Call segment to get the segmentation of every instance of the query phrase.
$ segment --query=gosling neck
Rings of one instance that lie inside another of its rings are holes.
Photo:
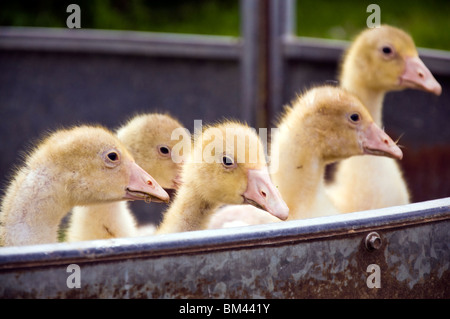
[[[64,184],[51,174],[50,170],[46,168],[41,168],[31,171],[24,171],[20,172],[16,179],[16,185],[6,193],[2,214],[4,215],[2,219],[3,225],[3,244],[7,246],[12,245],[26,245],[57,242],[57,237],[58,227],[62,218],[73,207],[65,201],[65,196],[58,192],[64,188]]]
[[[366,107],[371,115],[374,121],[378,126],[383,127],[382,115],[383,113],[383,101],[387,91],[380,89],[370,88],[366,85],[360,83],[356,81],[349,79],[343,79],[341,86],[345,89],[352,93],[356,95]]]
[[[289,219],[307,218],[312,212],[318,194],[324,186],[323,181],[326,164],[324,160],[314,151],[316,147],[304,142],[304,139],[296,140],[294,144],[293,142],[282,138],[279,139],[280,154],[279,159],[279,169],[272,171],[272,179],[274,184],[279,190],[290,211],[289,215]]]
[[[221,205],[219,204],[211,203],[194,194],[185,187],[181,187],[173,203],[167,211],[165,212],[163,220],[155,233],[158,234],[182,232],[200,230],[206,229],[210,219],[215,210]]]

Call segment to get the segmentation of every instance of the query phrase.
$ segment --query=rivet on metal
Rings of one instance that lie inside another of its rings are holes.
[[[382,241],[380,235],[376,232],[371,232],[366,236],[365,243],[366,248],[370,251],[376,250],[380,249],[382,245]]]

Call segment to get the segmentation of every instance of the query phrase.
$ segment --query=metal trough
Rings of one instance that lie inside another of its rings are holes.
[[[203,231],[139,238],[0,248],[0,296],[4,298],[450,298],[450,198],[436,200],[384,209],[319,218],[255,226]]]

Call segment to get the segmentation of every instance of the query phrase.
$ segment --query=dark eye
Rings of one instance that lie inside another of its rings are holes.
[[[391,54],[392,53],[392,49],[389,47],[386,46],[382,48],[383,53],[387,54]]]
[[[102,157],[104,162],[106,166],[112,168],[117,166],[120,162],[120,154],[117,150],[113,149],[114,150],[109,150],[104,153],[103,153]]]
[[[360,121],[360,115],[358,113],[354,113],[349,116],[351,117],[349,117],[352,122],[356,123]]]
[[[382,47],[381,50],[382,53],[385,58],[390,58],[394,56],[394,51],[393,47],[390,46],[390,45],[386,45]]]
[[[162,156],[166,157],[170,156],[171,151],[169,147],[165,145],[158,145],[157,147],[158,151]]]
[[[235,166],[234,160],[229,156],[228,155],[224,155],[222,158],[222,165],[226,168],[231,168]]]
[[[119,155],[115,152],[114,151],[109,153],[108,152],[107,156],[110,160],[114,162],[118,160],[119,159]]]

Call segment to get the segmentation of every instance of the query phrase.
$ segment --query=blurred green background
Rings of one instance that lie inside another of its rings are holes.
[[[135,30],[144,31],[185,33],[240,36],[239,0],[167,0],[163,1],[151,0],[63,0],[17,1],[7,0],[0,3],[0,25],[9,26],[66,27],[66,20],[69,15],[65,10],[70,3],[77,3],[81,8],[81,28]],[[367,5],[374,2],[381,7],[381,22],[402,28],[412,35],[417,46],[445,50],[450,50],[450,0],[429,0],[365,1],[346,0],[342,1],[322,0],[298,0],[296,5],[297,35],[303,36],[347,40],[351,40],[360,30],[366,27],[366,19],[371,14],[366,12]]]

